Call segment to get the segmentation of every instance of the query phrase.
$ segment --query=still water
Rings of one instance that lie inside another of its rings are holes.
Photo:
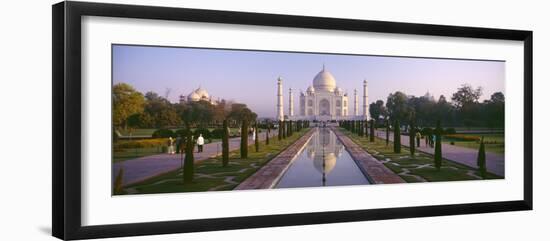
[[[351,185],[359,185],[370,184],[344,147],[333,132],[327,128],[318,128],[305,147],[298,155],[291,165],[283,175],[275,188],[304,187],[330,186]]]

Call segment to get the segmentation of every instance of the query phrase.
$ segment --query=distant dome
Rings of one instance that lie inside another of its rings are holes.
[[[207,91],[204,89],[200,87],[199,88],[191,92],[187,97],[188,101],[194,101],[205,100],[209,100],[210,97]]]
[[[199,88],[195,90],[195,93],[199,95],[200,97],[201,98],[206,99],[210,98],[210,97],[207,91],[204,89],[200,87]]]
[[[200,96],[195,92],[191,92],[187,97],[188,101],[198,101],[200,100]]]
[[[323,69],[317,74],[313,80],[313,87],[317,90],[321,90],[333,92],[336,87],[336,82],[334,77],[329,71],[325,70],[325,68],[323,65]]]
[[[309,86],[307,90],[307,92],[314,93],[315,92],[315,88],[313,86]]]

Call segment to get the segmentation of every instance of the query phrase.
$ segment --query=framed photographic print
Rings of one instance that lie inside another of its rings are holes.
[[[67,1],[53,5],[53,235],[62,239],[79,239],[297,225],[524,210],[532,210],[532,32],[528,31],[345,19]]]

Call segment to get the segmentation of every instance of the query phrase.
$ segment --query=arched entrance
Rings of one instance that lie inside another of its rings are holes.
[[[326,116],[331,115],[330,112],[330,104],[328,100],[326,99],[321,99],[323,100],[319,101],[319,115],[322,116]]]

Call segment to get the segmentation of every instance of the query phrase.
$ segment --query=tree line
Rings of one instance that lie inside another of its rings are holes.
[[[446,97],[442,95],[436,100],[428,92],[426,95],[417,97],[398,91],[389,94],[385,103],[383,100],[377,100],[369,105],[369,112],[372,118],[375,119],[378,125],[384,125],[385,120],[390,120],[392,124],[397,119],[404,125],[409,125],[414,122],[418,126],[435,126],[438,120],[448,126],[500,128],[504,128],[504,94],[501,92],[496,92],[491,95],[490,99],[480,102],[480,98],[483,92],[481,87],[475,88],[468,84],[464,84],[458,88],[456,92],[452,94],[451,101],[447,101]]]
[[[113,126],[120,129],[135,128],[162,128],[183,126],[187,128],[197,127],[204,128],[211,126],[221,126],[224,120],[228,120],[229,127],[238,127],[243,120],[253,121],[257,119],[257,114],[250,110],[245,104],[222,100],[215,105],[207,101],[202,100],[179,103],[172,103],[165,98],[152,91],[143,94],[135,89],[130,85],[126,83],[120,83],[113,86]]]

